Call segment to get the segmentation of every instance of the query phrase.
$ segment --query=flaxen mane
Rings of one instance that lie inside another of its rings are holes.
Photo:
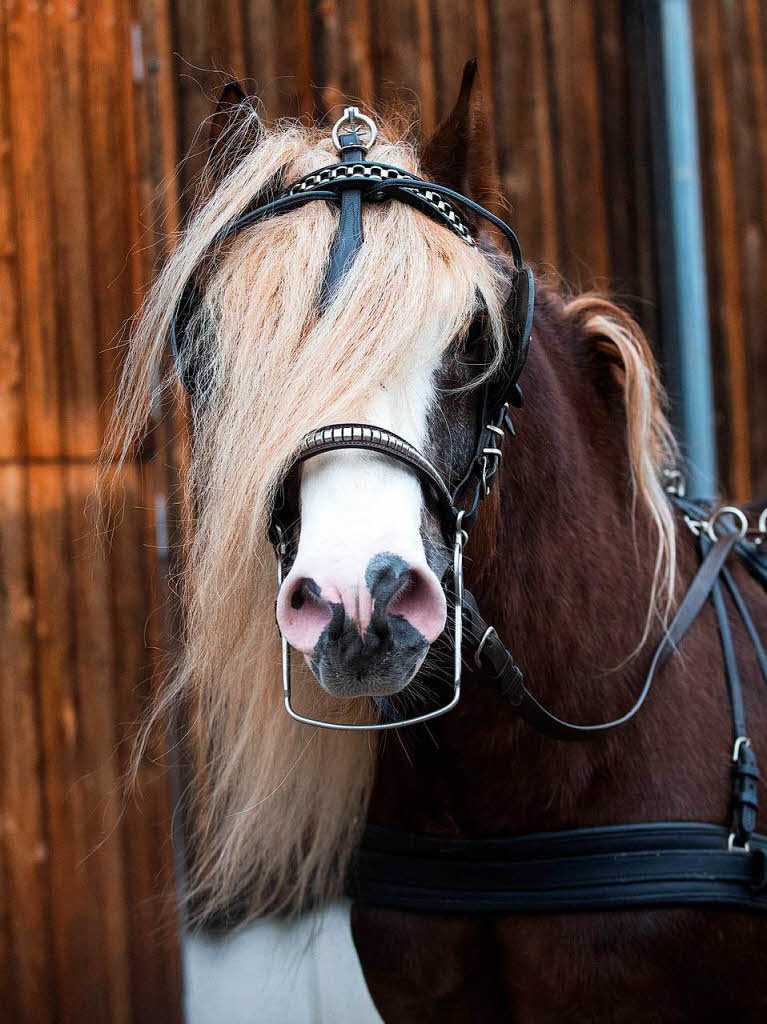
[[[202,397],[194,412],[183,495],[189,526],[180,584],[184,615],[183,653],[153,711],[154,723],[182,710],[192,767],[190,821],[193,853],[187,897],[205,917],[245,898],[251,913],[299,908],[310,897],[323,900],[335,894],[364,819],[378,747],[371,736],[306,729],[286,716],[282,704],[278,638],[274,624],[274,559],[265,538],[266,517],[276,488],[302,436],[316,425],[350,420],[382,383],[446,349],[482,303],[488,310],[498,351],[503,343],[504,263],[496,264],[440,226],[399,202],[366,209],[366,243],[327,309],[319,310],[317,299],[338,214],[321,202],[254,225],[214,254],[209,251],[217,232],[261,194],[335,160],[328,136],[291,122],[261,134],[260,142],[219,183],[191,219],[134,324],[112,427],[105,447],[106,459],[122,458],[145,432],[153,404],[176,377],[166,353],[169,318],[194,267],[201,268],[207,298],[187,338],[186,355],[200,357]],[[637,498],[650,509],[659,539],[655,599],[661,610],[668,605],[674,573],[674,528],[658,476],[672,449],[653,363],[644,340],[628,318],[600,300],[582,297],[566,308],[600,344],[613,345],[623,372],[629,425],[628,440]],[[387,141],[385,133],[369,157],[418,172],[417,154],[406,142]],[[305,684],[318,702],[324,699],[318,686]],[[422,338],[434,339],[425,353]]]

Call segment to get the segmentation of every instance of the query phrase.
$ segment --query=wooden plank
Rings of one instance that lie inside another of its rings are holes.
[[[372,57],[372,30],[371,17],[368,5],[364,0],[339,0],[342,30],[342,46],[343,62],[342,91],[345,98],[352,97],[359,100],[363,106],[371,107],[374,97]]]
[[[274,117],[278,111],[278,100],[279,78],[282,72],[277,63],[277,25],[279,18],[279,12],[272,0],[242,0],[242,15],[245,46],[245,62],[246,82],[250,90],[260,98],[266,117]]]
[[[278,93],[277,113],[281,116],[291,116],[298,117],[311,114],[314,109],[315,99],[312,78],[311,58],[312,52],[310,7],[309,0],[285,0],[280,6],[280,16],[277,23],[276,44],[280,74],[280,87]]]
[[[767,344],[767,333],[764,322],[764,308],[767,297],[764,292],[765,256],[763,233],[757,228],[764,211],[762,178],[763,172],[759,162],[759,146],[752,74],[743,4],[722,6],[723,38],[731,132],[730,137],[733,170],[737,184],[734,197],[736,241],[739,261],[740,293],[739,298],[743,320],[743,351],[731,364],[731,384],[734,400],[744,402],[745,417],[733,421],[733,430],[744,430],[743,437],[733,437],[733,450],[744,462],[742,474],[737,462],[736,499],[746,502],[752,495],[750,444],[752,433],[751,419],[753,370],[752,354]],[[764,386],[760,380],[752,397],[763,396]]]
[[[73,685],[73,775],[67,779],[71,813],[83,817],[75,824],[86,851],[76,868],[88,897],[79,913],[98,962],[99,997],[110,1020],[128,1022],[131,1013],[122,853],[116,832],[119,821],[119,790],[113,754],[115,743],[111,641],[108,616],[108,589],[104,560],[89,534],[85,507],[96,480],[91,466],[68,463],[64,471],[65,496],[62,501],[66,524],[71,604],[70,618]],[[69,0],[59,0],[48,9],[48,59],[53,72],[48,90],[51,118],[51,145],[55,229],[53,241],[59,256],[56,267],[58,308],[57,323],[63,427],[62,452],[65,457],[96,456],[101,438],[100,408],[101,400],[94,315],[94,276],[91,270],[91,228],[87,142],[89,121],[85,87],[86,61],[83,8]],[[70,961],[78,955],[75,946],[63,951]]]
[[[623,7],[622,52],[626,67],[630,146],[626,147],[633,155],[631,169],[634,186],[624,200],[633,210],[634,252],[633,275],[630,279],[629,290],[625,297],[632,311],[649,337],[658,357],[662,358],[662,339],[660,335],[656,267],[657,241],[651,142],[651,117],[644,17],[641,5],[632,5]],[[617,124],[625,115],[618,109],[614,114]],[[603,9],[612,9],[609,0],[600,0]],[[616,135],[613,145],[619,147],[626,144]]]
[[[746,378],[744,327],[740,283],[736,197],[737,188],[732,160],[731,109],[726,77],[726,56],[723,46],[723,27],[718,6],[703,4],[693,8],[693,22],[699,65],[697,80],[701,127],[702,152],[709,154],[702,169],[707,223],[713,226],[707,236],[710,305],[715,365],[726,367],[726,374],[713,374],[719,413],[717,425],[721,467],[720,472],[730,494],[739,499],[748,495],[751,489],[748,444],[748,396]]]
[[[379,110],[393,104],[415,107],[420,103],[423,107],[428,106],[430,95],[433,103],[433,82],[430,77],[432,69],[430,56],[424,63],[420,50],[420,28],[419,9],[424,3],[405,0],[393,0],[386,4],[373,3],[370,7],[371,31],[371,43],[370,47],[375,103]],[[429,78],[428,96],[422,95],[424,77]],[[430,123],[433,123],[433,112],[429,110]]]
[[[7,8],[8,94],[13,177],[12,184],[16,206],[17,260],[24,360],[23,371],[25,378],[29,453],[38,456],[49,457],[58,453],[60,432],[55,318],[51,207],[48,186],[50,178],[46,92],[43,81],[43,59],[42,16],[38,6],[15,0]]]
[[[29,471],[29,518],[34,597],[37,664],[48,830],[57,855],[50,860],[51,927],[56,988],[56,1017],[61,1020],[73,1020],[84,1010],[97,1018],[106,1014],[99,958],[83,914],[87,896],[78,867],[86,853],[79,796],[70,801],[67,789],[76,775],[76,712],[70,660],[68,552],[63,503],[63,474],[55,466],[35,467]],[[51,178],[47,89],[42,86],[41,69],[49,64],[43,14],[35,6],[17,4],[8,13],[8,46],[13,162],[19,260],[19,288],[24,358],[25,405],[29,454],[55,458],[61,450],[61,413],[52,240],[54,235],[48,182]]]
[[[108,1020],[109,1011],[104,964],[96,937],[89,924],[90,898],[82,865],[90,850],[85,824],[87,813],[82,788],[71,784],[80,777],[77,692],[73,676],[71,626],[72,593],[69,570],[71,555],[68,543],[64,472],[57,466],[33,466],[29,469],[30,530],[36,614],[36,643],[44,760],[44,777],[51,848],[56,850],[50,861],[51,912],[57,992],[57,1020],[71,1022],[84,1019]]]
[[[323,116],[331,112],[330,119],[339,116],[344,96],[344,59],[341,26],[341,16],[339,0],[323,0],[323,2],[312,6],[310,16],[311,52],[310,56],[313,82],[317,83],[315,91],[315,102],[319,115]]]
[[[370,14],[366,5],[358,0],[325,0],[311,7],[310,33],[311,37],[311,71],[317,115],[328,115],[329,123],[337,118],[345,106],[351,103],[370,108],[374,98]]]
[[[433,34],[429,0],[416,0],[418,32],[418,65],[420,69],[419,86],[421,121],[424,131],[429,134],[436,126],[439,118],[437,102],[437,85],[435,71]]]
[[[88,270],[92,293],[93,364],[89,371],[91,388],[98,388],[100,412],[93,410],[102,424],[111,413],[113,391],[118,380],[121,353],[117,343],[120,329],[133,310],[129,279],[126,273],[126,248],[130,233],[129,211],[126,198],[131,184],[125,158],[124,126],[115,112],[124,109],[123,62],[130,51],[130,30],[120,0],[92,0],[85,23],[84,57],[86,68],[83,103],[87,113],[86,151],[84,161],[88,184],[87,213],[90,223],[88,242]],[[94,425],[96,442],[100,439],[101,427]]]
[[[133,184],[125,196],[131,241],[126,273],[133,303],[138,303],[167,244],[164,232],[178,228],[178,192],[173,171],[177,158],[178,110],[175,93],[174,44],[169,0],[152,0],[138,5],[131,28],[134,45],[133,69],[123,68],[123,94],[127,99],[124,118],[126,175]],[[122,834],[126,864],[127,900],[129,908],[133,1013],[136,1021],[181,1021],[181,978],[173,890],[168,779],[151,760],[144,760],[138,772],[138,798],[126,803]],[[154,533],[155,490],[169,487],[166,465],[173,457],[160,451],[156,463],[166,476],[143,487],[140,469],[128,466],[120,482],[125,489],[125,513],[110,550],[110,606],[114,635],[123,639],[115,654],[117,721],[135,724],[145,709],[146,680],[155,667],[149,650],[168,647],[170,638],[151,629],[160,609],[172,599],[169,587],[153,592],[150,581],[157,571],[155,546],[146,539]],[[169,448],[178,428],[172,421],[153,431],[162,446]],[[119,746],[120,768],[127,771],[132,727]],[[145,208],[151,209],[150,229],[143,229]]]
[[[46,871],[49,856],[40,773],[40,750],[33,633],[34,607],[29,568],[26,470],[16,463],[26,448],[26,427],[24,415],[23,360],[18,289],[15,202],[12,165],[6,8],[0,10],[0,204],[0,384],[0,459],[8,463],[0,467],[0,617],[3,625],[0,647],[0,859],[3,917],[0,982],[0,996],[8,1019],[52,1021],[55,1008],[52,988],[49,904]]]
[[[551,98],[555,122],[554,150],[557,158],[560,244],[559,269],[574,284],[585,286],[606,281],[609,271],[609,250],[602,162],[602,146],[593,18],[593,0],[573,4],[566,0],[548,0],[544,5],[546,17],[546,33],[552,56],[552,81],[554,88]]]
[[[611,291],[641,319],[655,319],[647,316],[656,297],[654,273],[651,263],[654,246],[654,217],[650,202],[652,186],[651,178],[650,141],[646,124],[648,101],[645,78],[639,65],[645,66],[642,27],[636,22],[639,12],[637,6],[616,5],[608,0],[595,0],[595,37],[609,252],[609,280]]]
[[[0,466],[0,572],[3,582],[0,610],[4,624],[0,658],[0,776],[2,849],[7,866],[6,911],[9,924],[9,946],[2,973],[6,984],[12,983],[13,992],[5,992],[7,1018],[22,1021],[53,1021],[56,1009],[51,973],[51,947],[47,875],[51,854],[44,818],[44,801],[40,778],[41,761],[35,669],[34,624],[35,603],[30,584],[26,485],[26,469],[13,465]]]
[[[13,193],[13,171],[11,137],[8,55],[6,32],[6,8],[0,7],[0,104],[0,459],[8,459],[20,453],[25,446],[23,407],[23,354],[20,333],[19,316],[15,197]]]
[[[491,14],[497,52],[504,55],[496,61],[493,78],[497,143],[502,186],[512,208],[512,222],[520,237],[526,259],[533,263],[556,264],[558,250],[557,213],[547,63],[548,56],[543,35],[544,26],[539,5],[520,0],[495,0]]]
[[[168,791],[167,753],[155,747],[140,767],[137,792],[124,805],[122,839],[129,871],[126,890],[130,909],[133,1019],[143,1021],[180,1021],[179,975]],[[139,467],[129,466],[120,477],[125,491],[125,514],[111,551],[110,563],[113,580],[111,610],[115,635],[128,639],[115,652],[117,680],[116,714],[120,722],[136,722],[144,711],[151,690],[150,681],[157,666],[154,651],[169,648],[162,608],[168,601],[168,589],[152,588],[152,577],[157,575],[157,554],[154,539],[147,536],[154,526],[142,505],[152,492]],[[121,771],[127,772],[130,766],[130,745],[126,738],[119,750]]]
[[[242,79],[247,76],[245,57],[245,35],[240,7],[235,3],[220,4],[212,0],[191,0],[176,9],[173,44],[178,55],[176,70],[179,100],[181,150],[186,158],[180,172],[182,190],[187,189],[196,179],[207,157],[207,130],[199,128],[212,112],[216,98],[226,82],[232,78]],[[145,12],[151,16],[140,19],[141,34],[151,30],[152,6]]]
[[[754,213],[754,221],[749,230],[748,244],[759,250],[761,274],[758,280],[754,280],[752,290],[756,299],[751,308],[752,329],[748,354],[750,389],[749,447],[751,459],[751,493],[757,497],[767,494],[767,420],[764,415],[764,383],[767,379],[767,335],[763,316],[758,316],[757,309],[767,301],[767,262],[764,255],[764,227],[767,222],[767,38],[762,16],[767,14],[767,5],[756,0],[744,0],[744,14],[753,98],[753,107],[759,178],[758,186],[758,206]],[[753,322],[755,314],[759,320]]]
[[[474,6],[464,0],[439,0],[432,7],[434,48],[433,57],[435,68],[437,113],[440,120],[449,113],[458,93],[464,63],[477,55],[477,38]],[[484,75],[489,76],[488,68]]]

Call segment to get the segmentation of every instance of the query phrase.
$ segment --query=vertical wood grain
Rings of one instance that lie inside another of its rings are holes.
[[[602,146],[594,23],[593,0],[572,4],[565,0],[545,0],[546,30],[551,53],[553,93],[550,98],[554,113],[560,248],[559,261],[561,272],[575,285],[587,287],[596,282],[605,285],[609,276],[609,245],[602,161]]]
[[[421,133],[429,133],[453,104],[465,60],[478,56],[506,196],[526,253],[538,268],[555,267],[574,284],[615,286],[653,336],[656,258],[644,56],[634,3],[591,0],[233,0],[52,0],[46,5],[9,0],[0,8],[0,555],[2,634],[0,674],[0,1011],[19,1021],[180,1021],[180,980],[169,830],[168,757],[161,747],[140,770],[141,803],[124,802],[120,788],[131,732],[172,644],[173,611],[155,548],[154,510],[173,489],[183,420],[166,411],[143,458],[125,472],[126,513],[110,548],[98,549],[86,511],[94,479],[90,460],[100,443],[121,361],[118,336],[171,241],[208,148],[203,122],[226,78],[237,75],[260,96],[267,117],[334,114],[344,98],[384,107],[394,100],[418,107]],[[726,490],[739,500],[767,491],[767,325],[763,314],[767,293],[767,0],[695,0],[694,30],[720,463]],[[177,158],[191,155],[176,177]]]
[[[139,298],[135,285],[150,275],[127,272],[131,242],[142,243],[145,220],[158,207],[156,191],[176,162],[176,122],[169,68],[171,37],[167,4],[154,0],[57,0],[45,6],[19,3],[4,5],[0,25],[0,226],[3,242],[0,263],[0,562],[3,635],[0,657],[0,793],[2,801],[0,859],[3,887],[3,1008],[17,1021],[178,1021],[181,992],[174,916],[158,905],[163,884],[173,903],[167,777],[160,778],[145,806],[131,810],[128,836],[119,776],[126,765],[123,745],[140,710],[136,687],[153,661],[144,648],[144,628],[154,599],[146,541],[152,530],[144,488],[132,489],[139,529],[115,532],[119,557],[98,546],[87,511],[94,485],[93,458],[99,446],[117,369],[114,340]],[[134,117],[132,38],[141,42],[142,18],[146,37],[156,40],[162,55],[146,61],[141,117]],[[124,565],[139,566],[140,582],[132,587]],[[167,104],[169,117],[151,117],[154,108]],[[131,607],[130,623],[113,609]]]
[[[703,152],[708,153],[703,174],[704,198],[711,227],[706,236],[708,261],[710,308],[717,402],[720,457],[724,453],[723,470],[732,494],[743,501],[751,491],[748,445],[748,410],[745,353],[745,334],[738,247],[737,181],[733,161],[732,123],[722,23],[718,5],[708,3],[696,8],[694,21],[698,59],[697,78]]]

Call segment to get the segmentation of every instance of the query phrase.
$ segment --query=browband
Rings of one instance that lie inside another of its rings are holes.
[[[321,298],[326,302],[355,257],[364,241],[362,214],[363,201],[377,203],[395,200],[407,203],[449,229],[470,246],[476,245],[471,228],[461,211],[467,211],[491,224],[500,231],[510,247],[515,273],[506,307],[509,341],[502,366],[493,378],[491,410],[507,401],[515,405],[521,402],[518,382],[528,351],[533,319],[535,287],[531,271],[524,265],[520,243],[511,227],[493,213],[471,199],[446,186],[426,181],[403,169],[363,159],[376,138],[375,123],[350,106],[332,131],[342,162],[315,170],[289,185],[270,201],[250,207],[221,229],[211,241],[210,250],[257,222],[303,206],[310,201],[324,201],[340,207],[339,225],[332,245]],[[190,395],[198,394],[200,373],[205,369],[194,364],[191,353],[185,353],[185,331],[203,298],[191,274],[172,316],[169,329],[169,340],[179,377]],[[370,135],[366,144],[360,138],[360,127],[367,127]],[[342,134],[339,129],[348,122],[350,130]]]

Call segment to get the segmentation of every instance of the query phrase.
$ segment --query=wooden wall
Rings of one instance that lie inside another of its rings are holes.
[[[171,1021],[179,1018],[179,969],[173,904],[167,773],[148,759],[141,774],[141,798],[126,802],[120,785],[127,759],[126,738],[147,691],[161,638],[161,583],[151,511],[155,494],[166,488],[153,461],[130,466],[125,476],[126,511],[111,548],[100,550],[87,510],[94,483],[93,455],[99,446],[117,370],[116,334],[137,303],[158,252],[158,238],[148,228],[163,211],[173,220],[172,192],[162,198],[158,186],[176,162],[175,92],[169,10],[160,1],[133,7],[118,0],[38,4],[20,0],[0,7],[0,642],[0,1020],[18,1022],[86,1022]]]
[[[710,305],[717,409],[720,467],[732,493],[742,498],[767,496],[767,213],[767,3],[761,0],[716,3],[698,0],[692,4],[697,60],[697,83],[706,223]]]
[[[608,285],[629,304],[657,340],[654,222],[641,6],[630,0],[186,0],[9,0],[0,7],[0,609],[0,1018],[17,1021],[169,1021],[179,1015],[179,968],[173,914],[167,773],[149,759],[143,772],[141,802],[124,805],[119,789],[129,725],[139,711],[162,647],[165,594],[152,514],[169,486],[166,459],[148,457],[126,473],[126,514],[111,548],[98,552],[85,511],[94,477],[92,462],[108,412],[118,357],[113,344],[162,251],[162,233],[177,224],[181,196],[204,160],[205,138],[196,134],[220,85],[233,73],[257,91],[269,117],[330,112],[346,97],[372,105],[418,96],[424,130],[432,129],[454,98],[464,60],[479,56],[505,188],[526,253],[543,272],[557,270],[572,286]],[[767,0],[694,0],[694,19],[721,470],[726,489],[739,498],[767,491],[767,326],[763,312],[767,282]],[[191,151],[177,181],[172,174],[177,158]]]

